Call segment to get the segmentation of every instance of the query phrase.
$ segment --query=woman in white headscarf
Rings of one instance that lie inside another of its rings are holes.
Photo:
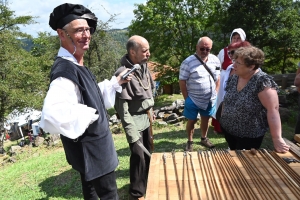
[[[228,46],[222,49],[221,49],[218,55],[218,57],[222,66],[222,69],[226,70],[229,65],[233,63],[232,62],[227,52],[228,52]],[[233,30],[230,37],[230,44],[237,42],[241,42],[246,40],[246,35],[243,29],[239,28],[237,28]]]

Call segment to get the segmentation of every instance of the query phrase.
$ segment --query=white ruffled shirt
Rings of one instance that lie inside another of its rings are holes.
[[[72,81],[66,78],[59,77],[54,80],[51,83],[44,102],[41,119],[39,126],[46,132],[53,134],[61,134],[71,139],[75,139],[82,135],[85,131],[88,126],[92,123],[98,119],[99,115],[95,113],[96,109],[87,106],[79,103],[81,99],[81,94],[79,89],[77,85]],[[119,85],[115,76],[113,76],[110,81],[106,79],[102,82],[98,83],[100,89],[103,97],[105,106],[107,109],[113,107],[115,102],[115,98],[116,92],[121,92],[123,88]],[[74,56],[61,46],[58,53],[57,57],[58,56],[71,61],[75,64],[80,66]]]
[[[225,89],[226,87],[227,81],[230,75],[230,73],[233,68],[233,64],[232,64],[228,66],[226,70],[221,70],[220,79],[220,84],[219,89],[217,94],[216,103],[216,110],[217,112],[218,108],[223,100],[226,93]],[[216,118],[216,111],[212,117]]]
[[[221,67],[224,61],[224,49],[221,49],[219,52],[218,56],[217,57],[219,58],[221,65]]]

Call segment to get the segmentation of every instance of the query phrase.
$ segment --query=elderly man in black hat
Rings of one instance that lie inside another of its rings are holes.
[[[44,131],[54,134],[60,134],[68,163],[76,170],[80,173],[84,199],[118,199],[115,171],[118,164],[117,156],[109,126],[106,108],[114,105],[116,91],[121,92],[121,84],[130,81],[131,75],[126,79],[121,79],[121,76],[129,70],[125,70],[118,76],[113,76],[110,81],[106,80],[100,83],[96,82],[94,77],[90,70],[84,65],[83,58],[85,51],[88,50],[91,37],[95,30],[97,25],[97,19],[91,11],[83,6],[66,3],[56,7],[50,15],[50,19],[49,24],[53,30],[57,31],[61,44],[59,51],[51,70],[50,79],[51,83],[46,97],[44,103],[40,125]]]

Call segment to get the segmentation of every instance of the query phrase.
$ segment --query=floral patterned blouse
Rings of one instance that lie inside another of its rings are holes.
[[[274,82],[273,78],[260,70],[260,71],[253,75],[249,81],[246,85],[241,91],[237,91],[238,75],[233,75],[228,79],[226,89],[225,87],[226,94],[224,98],[223,109],[222,115],[220,119],[220,123],[223,128],[229,133],[235,136],[241,137],[256,138],[264,135],[268,130],[267,112],[266,108],[262,105],[258,97],[258,93],[262,91],[267,87],[272,88],[278,90],[278,85]]]

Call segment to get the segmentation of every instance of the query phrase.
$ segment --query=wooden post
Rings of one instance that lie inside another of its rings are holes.
[[[288,80],[287,75],[282,75],[282,89],[286,89],[287,87]]]

